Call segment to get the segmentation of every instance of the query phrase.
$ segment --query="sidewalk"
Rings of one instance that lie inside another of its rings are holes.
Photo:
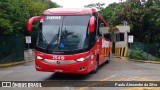
[[[155,61],[145,60],[141,60],[129,59],[130,61],[137,62],[149,63],[156,64],[160,64],[160,61]]]
[[[24,59],[27,60],[34,60],[35,56],[35,53],[33,49],[27,49],[29,50],[25,50],[24,53]]]
[[[29,50],[25,50],[24,53],[24,60],[22,61],[15,62],[4,64],[0,64],[0,67],[5,67],[17,65],[22,64],[33,61],[35,57],[35,55],[34,50],[30,49]]]
[[[122,57],[114,55],[112,56],[115,58],[119,58],[120,59],[127,60],[131,61],[136,62],[149,63],[156,64],[160,64],[160,61],[156,61],[148,60],[142,60],[130,59],[127,57]]]

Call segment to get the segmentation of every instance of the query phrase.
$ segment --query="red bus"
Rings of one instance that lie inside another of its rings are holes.
[[[110,62],[111,54],[111,45],[110,36],[108,32],[109,28],[108,24],[99,13],[96,9],[92,8],[71,9],[65,8],[53,8],[45,10],[41,16],[36,16],[32,17],[28,20],[27,27],[30,32],[32,29],[32,23],[37,20],[39,20],[40,21],[39,26],[40,30],[38,32],[37,42],[36,47],[35,54],[36,52],[35,63],[35,67],[37,71],[56,72],[60,73],[64,73],[81,74],[96,73],[100,65],[104,63],[105,62],[109,63]]]

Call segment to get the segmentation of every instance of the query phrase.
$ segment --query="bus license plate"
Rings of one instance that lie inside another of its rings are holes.
[[[55,69],[55,72],[63,72],[63,70],[61,69]]]

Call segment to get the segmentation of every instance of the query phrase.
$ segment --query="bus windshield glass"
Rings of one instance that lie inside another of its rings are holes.
[[[39,31],[37,43],[37,47],[46,51],[52,52],[55,53],[59,53],[63,52],[64,53],[65,51],[69,51],[71,52],[77,50],[82,50],[88,48],[89,38],[88,26],[90,15],[71,15],[65,16],[67,15],[57,16],[53,15],[55,16],[47,15],[49,16],[45,16],[45,17],[41,25],[43,25],[40,27],[42,27],[40,31]]]

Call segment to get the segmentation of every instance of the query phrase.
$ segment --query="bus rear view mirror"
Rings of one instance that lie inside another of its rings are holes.
[[[95,26],[95,20],[96,20],[94,16],[93,15],[90,19],[89,24],[89,30],[91,33],[94,32]]]
[[[42,19],[41,18],[41,16],[35,16],[33,17],[32,17],[29,19],[27,23],[27,27],[28,31],[31,31],[32,29],[32,25],[34,21]]]

